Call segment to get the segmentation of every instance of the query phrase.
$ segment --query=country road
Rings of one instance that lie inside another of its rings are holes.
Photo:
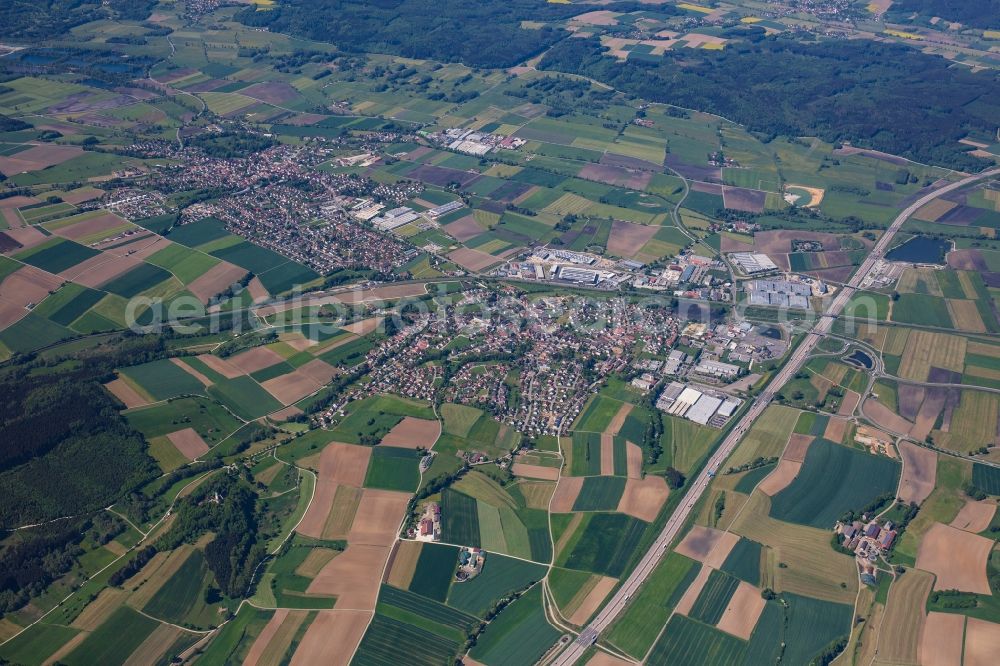
[[[772,398],[800,369],[816,344],[828,331],[857,289],[862,279],[888,250],[895,235],[910,216],[927,203],[943,195],[989,177],[1000,175],[1000,166],[965,178],[928,193],[903,210],[894,220],[846,285],[839,291],[823,314],[767,388],[753,402],[748,410],[729,433],[691,485],[683,502],[668,519],[660,534],[628,578],[611,599],[570,645],[551,662],[555,666],[569,666],[576,663],[604,630],[608,628],[625,609],[630,599],[638,590],[655,568],[671,543],[678,535],[694,507],[709,485],[714,473],[736,447],[744,435],[769,404]]]

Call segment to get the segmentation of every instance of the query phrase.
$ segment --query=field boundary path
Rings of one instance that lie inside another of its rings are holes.
[[[774,396],[799,370],[815,346],[830,330],[834,322],[858,288],[862,279],[888,250],[895,235],[907,220],[919,209],[934,199],[983,179],[1000,175],[1000,166],[951,183],[924,195],[901,212],[894,220],[846,285],[838,293],[822,315],[766,389],[758,396],[716,450],[692,484],[683,502],[668,519],[661,532],[630,575],[604,607],[569,646],[552,662],[553,666],[569,666],[576,663],[597,639],[601,632],[608,628],[626,608],[630,599],[656,567],[669,546],[682,530],[695,505],[707,489],[716,470],[733,451],[754,422],[769,404]]]

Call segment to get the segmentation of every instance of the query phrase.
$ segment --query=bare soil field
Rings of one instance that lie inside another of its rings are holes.
[[[839,443],[843,441],[844,436],[850,422],[846,419],[834,418],[829,418],[823,437],[828,440]]]
[[[331,379],[338,374],[338,370],[321,359],[315,359],[299,367],[296,372],[305,376],[322,385],[329,383]]]
[[[856,391],[844,391],[844,399],[840,402],[840,407],[837,411],[837,416],[851,416],[861,400],[861,395]]]
[[[934,587],[935,591],[953,589],[990,595],[991,592],[987,578],[987,560],[994,543],[990,540],[941,523],[935,523],[925,534],[918,551],[916,567],[935,574],[937,578]]]
[[[582,626],[590,616],[600,608],[601,604],[617,583],[618,579],[602,576],[590,591],[580,605],[573,612],[568,619],[575,625]]]
[[[338,301],[349,304],[373,301],[385,300],[424,295],[427,291],[424,284],[403,284],[378,287],[371,289],[338,292],[335,297]]]
[[[68,226],[53,230],[53,234],[74,240],[78,240],[125,225],[127,221],[111,213],[102,215],[77,222]]]
[[[460,242],[464,243],[481,234],[485,231],[476,221],[473,215],[470,214],[455,221],[442,226],[442,229],[448,234]]]
[[[46,145],[39,145],[20,152],[12,157],[0,157],[0,172],[8,176],[25,172],[38,170],[57,165],[83,154],[82,148],[71,146],[48,144]]]
[[[408,589],[413,578],[422,548],[422,543],[413,541],[398,541],[395,549],[390,559],[390,564],[386,582],[401,589]]]
[[[117,257],[108,253],[101,253],[63,271],[58,274],[62,277],[87,287],[96,288],[110,281],[141,264],[143,260],[137,256]]]
[[[620,431],[626,419],[632,410],[633,406],[631,403],[623,403],[605,430],[605,434],[617,435]]]
[[[311,666],[321,663],[327,666],[347,666],[361,640],[373,613],[368,611],[337,610],[319,612],[302,639],[291,661],[291,666]]]
[[[0,298],[0,330],[7,328],[21,319],[28,313],[24,306],[19,305],[5,301]]]
[[[600,26],[610,26],[617,25],[616,14],[608,10],[595,10],[578,15],[573,18],[571,22]]]
[[[371,448],[362,446],[338,443],[331,443],[324,448],[321,455],[319,470],[319,478],[329,480],[335,483],[362,487],[371,455]]]
[[[949,613],[929,612],[924,622],[924,629],[918,652],[920,663],[924,666],[953,666],[962,663],[963,640],[965,620],[965,616]]]
[[[292,405],[271,414],[270,414],[268,418],[277,423],[286,421],[302,413],[302,410]]]
[[[736,187],[727,186],[723,186],[723,199],[725,208],[755,213],[759,213],[763,212],[766,199],[767,193],[762,191]]]
[[[652,172],[647,170],[629,169],[609,164],[586,164],[577,175],[581,178],[620,187],[624,187],[636,190],[644,190],[651,180]]]
[[[966,270],[979,272],[981,273],[989,271],[989,267],[980,251],[976,249],[959,249],[948,253],[946,259],[949,266],[958,270]]]
[[[643,453],[641,447],[631,442],[626,442],[627,470],[627,476],[631,479],[638,479],[642,477],[642,471]]]
[[[477,250],[463,247],[456,250],[447,255],[450,260],[467,269],[473,271],[480,271],[500,261],[499,258]]]
[[[598,650],[591,659],[587,662],[587,666],[628,666],[634,662],[627,661],[623,660],[608,653]],[[466,664],[470,663],[466,658]]]
[[[338,485],[346,485],[358,488],[363,484],[372,450],[368,447],[334,443],[324,448],[320,455],[315,493],[312,501],[296,531],[315,538],[321,538],[333,505]]]
[[[287,83],[279,81],[272,81],[254,84],[248,87],[241,89],[239,93],[249,97],[272,104],[282,105],[299,97],[299,93],[294,87]]]
[[[682,596],[675,607],[675,612],[686,616],[690,611],[701,592],[712,570],[712,569],[706,566],[701,566],[698,573]]]
[[[773,496],[788,486],[797,476],[802,464],[801,462],[782,459],[774,470],[758,484],[757,489],[769,496]]]
[[[997,508],[996,503],[987,500],[979,501],[966,500],[964,505],[956,517],[949,526],[973,533],[981,533],[988,528]]]
[[[897,495],[902,500],[907,503],[911,502],[922,503],[934,489],[936,477],[937,454],[933,451],[904,440],[899,442],[897,446],[903,462],[902,474]]]
[[[289,405],[320,389],[324,385],[298,370],[263,382],[260,385],[279,401],[283,405]]]
[[[1000,624],[990,622],[976,618],[969,617],[966,622],[965,639],[964,666],[994,666],[1000,653]]]
[[[363,336],[375,331],[383,320],[383,317],[372,317],[342,327],[343,330],[352,333],[356,335]]]
[[[197,379],[203,386],[207,387],[213,384],[212,380],[205,375],[184,362],[179,357],[174,357],[170,359],[173,364],[180,368],[190,375]]]
[[[929,388],[926,392],[926,396],[919,410],[916,418],[914,427],[911,429],[910,433],[914,438],[924,440],[934,427],[938,416],[947,401],[949,392],[948,389],[940,388]]]
[[[248,272],[244,269],[224,261],[213,267],[187,285],[187,289],[201,301],[206,302],[212,297],[224,291],[243,277]]]
[[[40,243],[44,242],[47,236],[34,227],[16,227],[11,223],[11,228],[4,231],[4,235],[9,237],[26,249],[34,247]],[[14,222],[20,224],[20,221],[15,218]]]
[[[196,357],[203,362],[210,368],[228,379],[232,379],[246,374],[241,370],[226,360],[211,354],[201,354]]]
[[[209,447],[193,428],[187,428],[182,430],[168,434],[167,437],[170,441],[188,460],[192,460],[209,451]]]
[[[669,489],[664,478],[656,475],[651,474],[640,480],[632,478],[627,479],[624,491],[617,508],[618,512],[627,514],[651,523],[655,519],[669,494]]]
[[[750,252],[754,251],[755,247],[753,243],[747,243],[727,235],[722,235],[720,248],[722,252]]]
[[[272,350],[265,347],[256,347],[227,358],[229,363],[238,368],[243,372],[249,374],[276,364],[284,360],[281,356]]]
[[[272,296],[257,276],[255,276],[248,284],[247,288],[251,295],[254,304],[255,304],[265,301]]]
[[[763,252],[767,254],[786,254],[792,252],[792,240],[806,240],[821,242],[825,251],[835,251],[840,249],[840,242],[838,236],[832,233],[791,230],[775,230],[759,232],[754,235],[755,248],[757,252]]]
[[[550,503],[550,511],[553,513],[570,513],[579,494],[583,484],[584,477],[562,477],[559,480],[554,494]]]
[[[805,435],[797,433],[792,433],[789,438],[789,441],[781,457],[786,460],[798,462],[803,462],[807,453],[809,447],[814,438],[810,435]]]
[[[749,640],[766,603],[757,588],[745,582],[741,581],[716,627],[721,630],[745,640]]]
[[[380,444],[395,447],[415,449],[420,448],[431,449],[441,433],[441,423],[436,420],[423,419],[407,416],[398,424],[381,440]]]
[[[0,284],[0,303],[8,303],[22,309],[31,304],[38,304],[48,296],[50,292],[55,291],[63,283],[62,279],[33,266],[25,265],[6,277]],[[6,325],[0,320],[0,328]]]
[[[133,408],[147,405],[150,401],[123,380],[119,378],[105,384],[105,387],[128,408]]]
[[[911,421],[915,419],[919,411],[919,408],[925,398],[926,392],[925,387],[899,383],[897,391],[897,399],[899,414],[904,418]]]
[[[307,594],[337,595],[337,605],[344,608],[365,610],[374,609],[383,573],[383,569],[390,551],[387,546],[349,544],[344,552],[331,560],[313,580],[307,588]]]
[[[288,609],[278,608],[267,624],[257,637],[252,645],[243,662],[243,666],[257,666],[265,650],[290,612]]]
[[[864,403],[862,407],[864,414],[875,423],[891,432],[905,434],[910,432],[914,425],[913,423],[892,412],[889,408],[873,399],[869,398]]]
[[[410,494],[399,492],[366,488],[362,492],[361,499],[348,536],[348,542],[355,545],[371,545],[388,546],[392,544],[398,532],[406,512]]]
[[[712,528],[695,525],[679,544],[675,550],[681,554],[701,562],[713,568],[719,569],[731,550],[739,540],[739,536],[730,532],[725,532]]]
[[[652,239],[659,227],[615,220],[612,224],[612,228],[607,243],[607,251],[611,254],[627,258],[635,256],[648,241]]]
[[[121,589],[109,587],[102,590],[94,600],[90,602],[70,624],[71,627],[87,631],[92,631],[102,624],[128,597],[128,591]]]
[[[601,439],[600,464],[600,474],[606,476],[610,476],[614,475],[614,439],[612,435],[602,434]]]
[[[557,480],[559,477],[559,468],[525,464],[524,463],[514,462],[511,469],[515,476],[547,480]]]

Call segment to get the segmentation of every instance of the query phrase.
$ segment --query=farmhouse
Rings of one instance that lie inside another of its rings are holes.
[[[424,507],[424,511],[420,519],[417,524],[416,531],[414,538],[418,541],[430,542],[439,541],[441,537],[441,509],[439,504],[435,502],[430,502]]]

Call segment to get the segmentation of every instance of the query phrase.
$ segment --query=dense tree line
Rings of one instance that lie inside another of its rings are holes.
[[[0,132],[7,132],[31,129],[31,125],[20,120],[0,114]]]
[[[527,20],[543,22],[561,20],[593,9],[589,6],[564,3],[545,3],[534,0],[507,0],[503,2],[467,2],[463,0],[302,0],[284,0],[266,11],[258,11],[252,6],[236,14],[237,20],[249,25],[336,44],[338,48],[351,53],[376,52],[450,62],[459,61],[471,66],[486,67],[510,67],[535,55],[567,35],[565,31],[546,26],[540,29],[521,28],[521,22]],[[637,2],[623,2],[601,7],[617,11],[638,11],[648,8]],[[657,7],[657,13],[676,11],[665,5]]]
[[[647,99],[715,113],[743,124],[767,142],[777,136],[816,136],[833,143],[846,141],[916,160],[966,170],[981,170],[987,163],[968,154],[957,141],[971,131],[993,134],[1000,111],[1000,75],[991,70],[974,74],[963,68],[952,68],[946,60],[899,45],[853,40],[804,43],[779,35],[754,41],[734,41],[721,51],[682,49],[667,52],[660,61],[620,62],[606,55],[597,39],[566,39],[552,47],[540,63],[541,68],[585,75]]]

